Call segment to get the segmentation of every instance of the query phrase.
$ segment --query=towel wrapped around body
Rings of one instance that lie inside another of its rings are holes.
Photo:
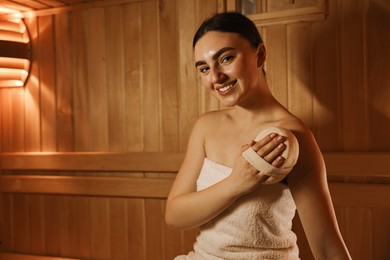
[[[269,185],[262,185],[256,190],[241,197],[223,212],[211,221],[201,226],[199,234],[194,245],[194,250],[187,255],[183,255],[177,256],[174,260],[218,260],[222,259],[241,260],[272,259],[299,259],[296,241],[296,236],[291,230],[292,224],[292,220],[295,214],[296,208],[289,189],[286,184],[280,183]],[[231,172],[231,168],[217,163],[205,158],[204,163],[197,182],[197,190],[202,190],[226,178]]]

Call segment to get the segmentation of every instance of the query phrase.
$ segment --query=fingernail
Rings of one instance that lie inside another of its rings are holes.
[[[285,145],[282,143],[278,145],[279,150],[280,149],[284,148]]]
[[[277,141],[282,141],[283,140],[283,136],[278,136],[277,139]]]
[[[276,133],[271,133],[270,136],[270,138],[274,138],[276,135]]]

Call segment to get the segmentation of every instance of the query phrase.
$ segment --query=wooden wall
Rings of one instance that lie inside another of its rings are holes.
[[[33,50],[33,64],[29,81],[25,88],[0,89],[0,259],[30,259],[34,255],[79,259],[171,259],[176,255],[191,250],[197,230],[176,231],[168,229],[164,223],[165,199],[180,164],[193,123],[200,114],[221,107],[199,84],[193,64],[191,41],[194,31],[201,20],[213,13],[236,8],[234,1],[210,0],[129,0],[77,10],[53,13],[25,19],[32,38]],[[312,9],[252,15],[263,35],[268,52],[266,68],[270,88],[278,99],[312,128],[327,162],[330,186],[341,230],[354,259],[389,259],[390,220],[390,104],[390,49],[390,6],[386,0],[330,0],[326,1],[305,1],[315,3]],[[305,239],[300,238],[301,259],[313,259]],[[298,221],[295,228],[298,234],[302,234]]]

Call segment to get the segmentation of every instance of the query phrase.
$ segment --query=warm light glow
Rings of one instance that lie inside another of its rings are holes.
[[[24,86],[25,82],[28,78],[31,63],[29,59],[31,58],[30,47],[30,41],[27,29],[23,21],[19,20],[18,22],[12,21],[0,21],[0,87],[19,87]],[[0,11],[5,9],[0,6]]]
[[[22,87],[24,84],[22,80],[1,80],[0,78],[0,87]]]

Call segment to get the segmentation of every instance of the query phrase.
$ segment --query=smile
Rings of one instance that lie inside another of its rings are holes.
[[[236,85],[237,81],[233,81],[235,82],[232,82],[229,84],[223,87],[217,89],[218,92],[223,92],[221,93],[226,92],[227,92],[231,89]]]

